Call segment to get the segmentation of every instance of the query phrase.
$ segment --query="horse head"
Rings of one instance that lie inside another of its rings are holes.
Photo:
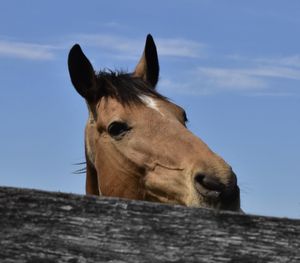
[[[189,206],[208,207],[240,211],[240,195],[236,176],[231,167],[219,156],[215,153],[199,138],[187,129],[186,124],[187,119],[184,109],[173,103],[157,92],[156,87],[159,77],[159,65],[156,47],[152,37],[148,35],[142,56],[135,69],[132,73],[128,73],[105,71],[95,72],[90,62],[76,43],[70,51],[68,61],[69,71],[72,83],[79,94],[86,100],[89,111],[89,115],[85,131],[85,146],[87,171],[86,190],[87,194],[111,196],[133,199],[155,201]]]

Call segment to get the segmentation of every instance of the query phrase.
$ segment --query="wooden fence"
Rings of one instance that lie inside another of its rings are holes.
[[[225,212],[219,212],[208,209],[190,208],[153,203],[123,200],[115,198],[100,198],[61,193],[53,193],[34,190],[0,187],[0,262],[38,262],[47,263],[66,262],[70,263],[81,262],[112,262],[116,263],[125,262],[255,262],[300,262],[300,220],[256,216]]]

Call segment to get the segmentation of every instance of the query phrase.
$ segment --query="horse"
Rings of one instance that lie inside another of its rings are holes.
[[[219,156],[210,149],[203,141],[188,130],[186,125],[187,119],[184,109],[170,101],[156,90],[157,83],[159,79],[159,65],[157,51],[153,38],[149,33],[146,39],[143,53],[134,71],[130,73],[126,72],[105,70],[96,72],[78,44],[74,45],[70,50],[68,57],[68,66],[71,82],[78,93],[85,99],[88,110],[88,118],[85,129],[86,187],[86,195],[96,195],[157,202],[195,207],[202,207],[226,210],[240,211],[240,192],[236,176],[231,167]]]

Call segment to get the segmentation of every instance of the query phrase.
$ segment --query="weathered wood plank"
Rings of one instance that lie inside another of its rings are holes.
[[[190,208],[152,203],[122,200],[113,198],[99,198],[60,193],[52,193],[34,190],[30,190],[1,187],[0,192],[0,262],[107,262],[256,262],[300,262],[300,220],[243,215],[229,212],[218,212],[207,209]]]

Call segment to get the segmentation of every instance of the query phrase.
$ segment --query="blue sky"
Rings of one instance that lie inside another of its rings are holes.
[[[1,127],[0,132],[0,160],[1,164],[0,185],[24,187],[79,193],[84,193],[85,176],[71,174],[77,167],[72,164],[84,161],[83,132],[87,114],[85,103],[72,87],[67,70],[67,59],[68,51],[74,43],[79,43],[96,69],[104,68],[133,70],[142,51],[146,35],[151,32],[157,44],[161,68],[159,91],[186,109],[189,120],[189,128],[232,165],[237,175],[241,189],[242,207],[246,212],[265,215],[300,218],[300,120],[300,1],[240,1],[189,0],[185,1],[60,1],[59,5],[50,1],[11,1],[2,2],[0,12],[0,81],[1,85],[0,108]]]

